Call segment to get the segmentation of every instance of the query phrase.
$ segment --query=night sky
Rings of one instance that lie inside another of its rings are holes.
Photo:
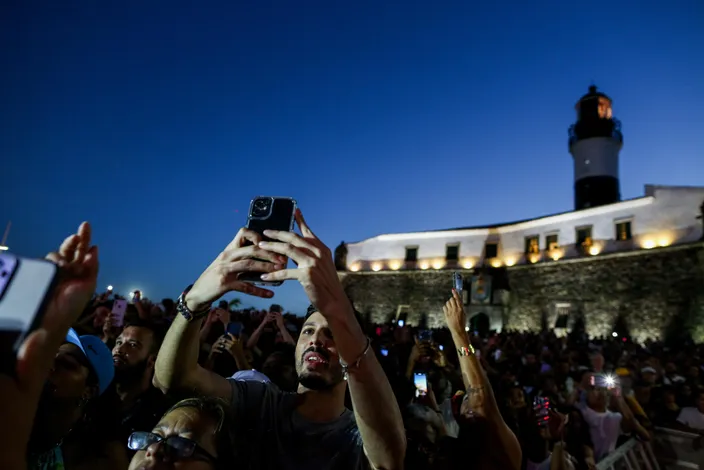
[[[330,247],[388,232],[418,231],[515,220],[570,210],[573,206],[572,161],[567,149],[567,128],[575,121],[574,104],[592,82],[614,99],[614,116],[622,121],[625,143],[621,155],[621,191],[624,199],[641,196],[644,184],[704,185],[704,4],[701,0],[658,2],[548,2],[252,1],[43,1],[4,1],[0,13],[0,229],[13,220],[8,245],[18,254],[43,257],[83,220],[91,220],[101,252],[100,288],[112,283],[120,293],[139,287],[152,299],[173,297],[194,280],[243,225],[250,199],[257,195],[294,196],[312,227]],[[276,301],[301,314],[307,303],[299,286],[294,282],[277,289]],[[241,297],[246,305],[264,306],[272,302]]]

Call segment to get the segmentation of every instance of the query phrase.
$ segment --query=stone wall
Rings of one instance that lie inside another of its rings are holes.
[[[570,303],[570,324],[578,316],[583,315],[588,335],[595,336],[610,334],[619,315],[624,319],[634,339],[659,338],[674,320],[691,331],[698,341],[704,341],[704,243],[696,243],[688,245],[554,262],[543,262],[535,265],[506,268],[509,293],[506,297],[494,295],[494,307],[489,309],[472,306],[468,307],[468,313],[473,314],[482,310],[493,318],[497,312],[503,312],[503,327],[513,329],[538,331],[543,320],[553,326],[556,320],[555,303]],[[343,274],[343,283],[358,310],[369,315],[374,322],[385,322],[395,314],[399,305],[410,305],[409,323],[416,323],[422,314],[427,314],[429,327],[442,326],[442,306],[447,299],[452,285],[451,271],[429,271],[413,271]],[[470,271],[464,271],[466,279],[470,277]]]

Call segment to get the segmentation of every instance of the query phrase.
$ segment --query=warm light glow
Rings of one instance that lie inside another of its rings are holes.
[[[558,259],[562,258],[563,254],[561,250],[554,250],[550,252],[550,257],[555,261],[560,260]]]
[[[391,261],[389,264],[390,269],[395,270],[399,270],[402,265],[403,264],[399,261],[395,260],[396,261]]]
[[[419,263],[419,266],[421,270],[427,270],[429,267],[429,263],[427,261],[423,261]]]
[[[658,240],[658,246],[662,247],[666,247],[670,245],[671,244],[671,240],[667,238],[660,238],[662,239]]]
[[[474,262],[471,260],[465,260],[462,265],[464,269],[472,269],[474,266]]]
[[[529,261],[532,263],[536,263],[541,259],[541,255],[539,254],[531,254],[529,257]]]
[[[468,332],[470,328],[468,327],[470,326],[466,326],[465,328],[466,329],[464,330]]]
[[[440,269],[442,269],[444,265],[444,261],[440,260],[436,260],[432,262],[432,267],[437,270]]]
[[[599,246],[591,246],[589,249],[589,254],[593,256],[597,255],[600,253],[601,249]]]
[[[382,265],[380,262],[376,262],[372,264],[372,270],[376,272],[380,271],[382,269]]]
[[[648,239],[649,240],[644,240],[642,243],[642,248],[646,249],[650,249],[655,248],[656,244],[654,240]]]
[[[497,268],[501,267],[502,264],[500,260],[498,259],[493,259],[491,262],[491,266],[495,268]]]
[[[360,265],[357,263],[355,263],[349,266],[349,270],[353,272],[356,272],[360,270]]]
[[[510,267],[515,265],[516,263],[516,259],[512,257],[511,258],[507,258],[505,261],[506,266]]]

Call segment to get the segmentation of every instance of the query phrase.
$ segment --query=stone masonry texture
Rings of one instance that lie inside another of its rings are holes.
[[[704,343],[704,243],[696,243],[691,245],[551,262],[543,262],[528,266],[517,266],[503,270],[508,293],[494,290],[493,310],[501,309],[503,328],[524,331],[539,331],[542,324],[555,325],[556,316],[555,303],[570,303],[570,324],[582,316],[588,334],[593,337],[611,334],[618,317],[625,323],[635,341],[662,338],[673,323],[690,332],[696,341]],[[426,314],[429,327],[443,327],[442,306],[448,297],[451,286],[452,270],[407,271],[370,273],[341,273],[344,287],[357,309],[376,323],[386,322],[395,315],[399,305],[409,305],[408,323],[415,324]],[[471,305],[467,307],[468,317],[483,309]],[[471,271],[461,270],[466,280],[470,279]]]

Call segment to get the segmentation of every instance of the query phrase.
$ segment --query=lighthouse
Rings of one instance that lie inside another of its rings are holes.
[[[574,192],[575,210],[611,204],[620,201],[619,164],[619,155],[623,142],[620,122],[612,116],[612,100],[605,94],[598,91],[596,86],[591,85],[587,93],[576,104],[577,121],[569,129],[569,150],[574,160]]]

